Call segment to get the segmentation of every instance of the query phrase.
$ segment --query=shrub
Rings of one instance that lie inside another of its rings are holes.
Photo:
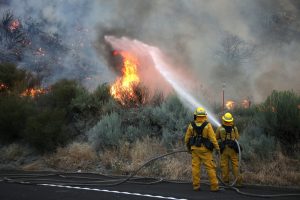
[[[26,121],[28,117],[32,115],[33,109],[32,105],[27,99],[23,99],[18,96],[11,95],[9,96],[2,96],[0,99],[0,140],[3,142],[11,142],[22,138],[22,133],[26,126]]]
[[[90,94],[88,91],[82,88],[82,89],[78,91],[76,97],[72,99],[71,104],[72,109],[76,112],[77,112],[86,116],[89,115],[96,116],[94,115],[99,115],[103,114],[103,110],[104,105],[108,103],[111,99],[111,97],[109,93],[109,88],[107,84],[106,83],[97,87],[97,88],[94,92]]]
[[[132,142],[143,137],[147,135],[151,137],[156,137],[162,139],[163,142],[170,147],[182,140],[184,136],[189,119],[192,115],[185,109],[177,97],[171,96],[164,102],[158,106],[153,106],[149,105],[141,107],[130,108],[126,108],[120,111],[120,116],[122,120],[122,126],[124,129],[124,137],[128,141]]]
[[[171,146],[176,143],[182,140],[183,140],[184,135],[188,124],[192,119],[192,114],[187,110],[176,96],[171,96],[167,98],[165,102],[163,102],[161,106],[157,107],[153,110],[153,116],[152,121],[153,121],[159,125],[162,129],[161,131],[163,140],[166,145]]]
[[[236,125],[239,130],[244,130],[250,122],[257,118],[260,112],[258,109],[258,106],[254,106],[254,105],[247,109],[239,107],[229,112],[232,112],[234,119],[234,121],[235,127]]]
[[[30,73],[25,71],[26,70],[18,69],[14,64],[6,63],[0,63],[0,84],[4,84],[7,88],[8,91],[13,92],[17,94],[19,94],[29,87],[33,87],[37,85],[39,85],[39,80],[34,76]]]
[[[143,135],[144,135],[142,131],[142,130],[137,127],[130,125],[128,127],[127,125],[125,132],[126,140],[130,142],[132,142],[136,141],[136,139],[140,138],[142,134]]]
[[[264,126],[266,133],[275,137],[280,143],[281,147],[283,151],[286,155],[294,155],[299,152],[300,130],[300,109],[298,109],[300,102],[300,97],[292,91],[273,91],[272,93],[263,104],[263,116],[265,121]]]
[[[70,138],[70,134],[65,124],[65,116],[66,114],[64,110],[56,109],[54,110],[43,110],[39,113],[29,118],[27,124],[25,131],[24,137],[26,141],[34,147],[41,152],[53,151],[59,146],[66,144]]]
[[[97,87],[95,91],[93,92],[92,96],[95,100],[96,102],[104,104],[104,103],[108,102],[111,98],[110,92],[110,88],[108,84],[106,83],[103,84]]]
[[[69,106],[74,98],[84,90],[76,81],[63,79],[57,82],[53,85],[52,84],[50,92],[45,95],[43,95],[39,100],[40,107],[57,108],[69,110]]]
[[[122,118],[122,128],[123,126],[125,131],[124,134],[124,138],[129,141],[132,142],[138,139],[147,135],[152,135],[153,126],[155,126],[150,122],[151,120],[152,113],[151,107],[147,106],[143,107],[141,107],[126,109],[120,111],[120,115]]]
[[[252,160],[259,159],[257,160],[265,159],[269,159],[272,157],[272,153],[274,152],[276,148],[276,144],[275,139],[274,137],[265,135],[263,129],[258,122],[261,122],[259,121],[260,120],[256,121],[252,120],[254,121],[249,122],[247,126],[243,131],[240,138],[239,142],[243,148],[242,153],[242,158],[246,160]]]
[[[118,146],[119,141],[122,137],[122,133],[121,124],[122,122],[119,114],[115,112],[113,112],[113,113],[105,115],[94,127],[89,130],[87,134],[89,142],[91,143],[96,150],[99,150],[108,147]]]

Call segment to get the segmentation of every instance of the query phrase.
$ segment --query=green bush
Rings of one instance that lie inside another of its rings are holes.
[[[253,120],[248,123],[246,128],[241,132],[241,134],[239,142],[243,149],[242,152],[242,158],[246,160],[250,160],[257,159],[259,160],[264,159],[269,159],[271,158],[273,153],[276,149],[276,145],[275,138],[271,136],[267,136],[264,132],[263,127],[259,123],[260,121],[257,117],[256,120]]]
[[[130,142],[132,142],[143,137],[148,136],[162,139],[162,140],[166,146],[171,147],[178,142],[183,140],[184,135],[187,126],[189,122],[192,118],[192,114],[189,112],[187,110],[176,96],[169,96],[164,102],[157,106],[151,105],[145,105],[141,107],[130,108],[124,109],[120,111],[120,116],[122,119],[122,126],[125,130],[124,134],[124,138]]]
[[[26,89],[30,87],[34,87],[38,85],[40,81],[34,76],[30,73],[25,71],[26,70],[18,69],[14,64],[4,63],[0,64],[0,83],[4,84],[8,87],[8,91],[10,91],[10,93],[15,92],[13,93],[19,94],[23,92]]]
[[[23,70],[18,70],[16,66],[12,64],[7,63],[5,64],[0,64],[0,82],[5,84],[8,88],[12,88],[16,87],[18,83],[23,81],[24,80],[26,76],[26,72]]]
[[[281,148],[286,155],[293,156],[297,152],[299,152],[300,132],[300,110],[298,107],[300,104],[300,98],[297,94],[292,91],[273,91],[271,95],[267,99],[262,106],[262,111],[263,115],[265,132],[269,135],[273,136],[279,141]]]
[[[182,141],[188,124],[191,120],[192,122],[193,117],[192,113],[187,110],[176,96],[171,96],[166,99],[167,100],[160,105],[162,106],[157,107],[153,110],[153,114],[152,121],[153,121],[160,127],[162,127],[161,134],[162,132],[162,138],[164,143],[169,146],[179,141]]]
[[[92,93],[90,93],[86,90],[82,88],[81,90],[78,90],[76,97],[72,99],[71,104],[71,108],[74,112],[84,115],[82,116],[87,116],[92,115],[92,116],[105,114],[107,110],[105,110],[105,104],[107,104],[111,99],[112,101],[107,84],[102,84]]]
[[[73,118],[73,123],[72,121],[73,126],[76,126],[76,130],[80,133],[84,133],[98,122],[102,115],[113,112],[114,110],[118,110],[119,106],[111,97],[109,93],[109,89],[107,84],[102,84],[92,93],[88,92],[87,90],[83,88],[77,91],[76,97],[72,99],[69,107],[71,114]]]
[[[95,91],[93,92],[92,96],[95,100],[97,102],[103,104],[107,102],[112,98],[110,94],[110,86],[106,83],[104,83],[97,87]]]
[[[140,139],[142,135],[144,135],[142,131],[144,131],[138,127],[137,127],[130,125],[128,126],[127,126],[125,131],[124,134],[126,138],[127,141],[132,142],[136,141],[139,137]]]
[[[80,93],[84,90],[76,81],[63,79],[59,81],[52,85],[50,90],[47,94],[42,96],[39,100],[40,107],[57,108],[69,110],[69,106],[74,98]]]
[[[122,120],[119,114],[114,112],[113,113],[103,116],[103,118],[92,128],[87,132],[89,142],[90,142],[97,151],[101,149],[106,149],[104,148],[116,146],[119,144],[119,140],[122,139],[123,132],[121,128]]]
[[[258,107],[253,105],[252,107],[246,109],[244,108],[238,108],[231,111],[231,114],[232,112],[234,119],[234,120],[235,127],[236,125],[239,130],[243,130],[246,129],[249,123],[250,122],[254,120],[254,119],[258,117],[258,115],[260,112],[258,109]],[[221,120],[221,117],[220,118]]]
[[[28,119],[27,124],[24,135],[25,140],[34,147],[42,153],[46,152],[53,151],[58,147],[66,144],[70,138],[70,133],[67,128],[65,124],[66,124],[65,119],[66,114],[65,110],[57,109],[52,110],[48,109],[47,110],[43,110],[39,113],[33,116]]]
[[[22,133],[23,131],[26,126],[26,121],[28,117],[32,115],[33,111],[33,106],[29,100],[27,99],[22,98],[18,96],[12,95],[8,95],[10,96],[1,96],[0,99],[0,140],[3,142],[12,142],[14,141],[22,138]]]

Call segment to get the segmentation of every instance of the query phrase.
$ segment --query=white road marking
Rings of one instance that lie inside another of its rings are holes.
[[[66,188],[73,189],[86,190],[102,192],[112,193],[121,194],[137,196],[142,196],[152,198],[168,199],[171,200],[188,200],[186,199],[180,199],[173,197],[167,197],[154,195],[146,194],[135,193],[127,192],[116,191],[103,189],[92,188],[80,187],[67,186],[63,185],[47,184],[39,184],[37,185],[46,186],[55,187]]]

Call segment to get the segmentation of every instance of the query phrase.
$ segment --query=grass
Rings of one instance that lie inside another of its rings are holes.
[[[279,186],[293,186],[300,187],[300,161],[295,159],[288,158],[278,151],[273,158],[268,161],[256,160],[251,161],[253,162],[243,163],[242,167],[243,171],[243,179],[245,183],[252,184],[259,184]]]
[[[25,156],[30,153],[30,150],[26,147],[20,144],[14,143],[11,144],[7,146],[5,146],[0,149],[1,160],[8,162],[12,161],[16,161],[21,158]]]
[[[155,138],[146,137],[133,143],[124,142],[122,145],[96,153],[90,144],[86,143],[79,143],[75,142],[64,148],[58,148],[55,153],[45,156],[40,160],[36,160],[31,163],[27,163],[19,168],[26,170],[40,170],[44,167],[48,169],[54,169],[64,171],[76,171],[80,170],[88,172],[97,172],[97,167],[101,166],[102,173],[120,175],[128,175],[132,173],[150,159],[169,152],[165,147],[161,141]],[[289,186],[300,187],[300,159],[292,159],[285,156],[278,150],[271,159],[254,159],[243,161],[241,166],[243,181],[246,184],[257,184],[279,186]],[[184,153],[178,153],[160,159],[148,164],[136,175],[140,176],[162,178],[170,180],[174,180],[191,181],[191,158],[190,154]],[[13,162],[27,155],[27,149],[21,145],[17,144],[12,144],[0,149],[2,160],[5,159]],[[207,179],[207,175],[203,165],[201,176],[201,180]],[[176,148],[179,149],[183,146],[179,144]]]
[[[104,151],[99,154],[100,159],[105,168],[113,173],[120,174],[129,174],[133,172],[144,163],[151,158],[167,152],[167,150],[157,139],[153,139],[146,137],[141,140],[138,140],[132,144],[126,142],[118,148],[108,149]],[[156,162],[152,165],[150,165],[139,172],[139,175],[148,176],[152,176],[159,173],[161,168],[160,162]]]
[[[162,142],[155,138],[144,137],[144,138],[133,143],[134,144],[125,143],[117,149],[116,148],[102,152],[99,156],[102,163],[105,167],[108,170],[112,173],[127,175],[132,173],[145,163],[151,159],[155,157],[159,156],[168,152]],[[161,177],[166,179],[177,180],[191,180],[191,158],[189,154],[183,153],[179,153],[153,161],[140,170],[137,175],[141,176],[152,177]]]
[[[96,152],[93,149],[88,143],[81,143],[75,142],[64,148],[58,148],[56,152],[56,153],[46,156],[45,161],[47,165],[48,166],[54,168],[54,169],[70,171],[77,170],[89,170],[94,169],[97,163],[98,159]]]

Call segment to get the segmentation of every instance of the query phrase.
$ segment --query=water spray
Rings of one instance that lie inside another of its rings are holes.
[[[189,93],[181,86],[180,86],[176,80],[171,77],[175,77],[174,76],[170,70],[167,69],[170,68],[166,65],[169,65],[162,59],[161,58],[161,53],[159,49],[154,47],[152,47],[150,51],[150,54],[155,64],[156,69],[158,70],[168,83],[170,83],[183,102],[189,109],[193,110],[198,107],[205,107],[199,102]],[[213,116],[213,114],[208,111],[207,110],[209,120],[214,124],[214,125],[219,126],[221,125],[217,119]]]
[[[172,67],[163,59],[163,55],[159,48],[152,46],[146,44],[140,41],[136,40],[131,40],[124,37],[120,38],[116,38],[113,36],[105,36],[105,40],[111,44],[114,48],[121,49],[128,47],[137,49],[140,51],[146,52],[151,58],[153,62],[156,69],[171,86],[184,104],[187,107],[192,111],[198,107],[205,107],[190,94],[186,89],[182,87],[178,80],[176,80],[176,74],[172,71]],[[216,126],[220,126],[221,125],[215,116],[207,109],[208,117],[211,123]]]

